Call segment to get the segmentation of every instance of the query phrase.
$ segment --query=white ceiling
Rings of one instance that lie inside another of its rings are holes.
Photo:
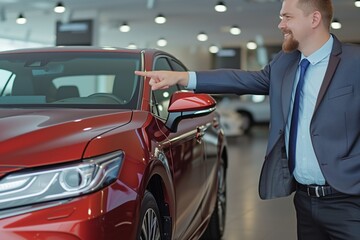
[[[0,0],[0,37],[43,43],[51,45],[55,44],[55,25],[58,20],[66,21],[92,18],[96,21],[98,37],[96,45],[123,47],[127,47],[129,43],[133,43],[140,47],[156,47],[156,42],[161,36],[168,40],[168,47],[209,45],[214,44],[221,46],[243,46],[248,40],[263,39],[265,45],[279,44],[282,40],[282,36],[277,28],[279,21],[279,11],[281,7],[281,1],[277,0],[224,0],[229,10],[223,14],[214,11],[215,0],[64,0],[63,4],[67,7],[67,11],[62,14],[54,13],[52,9],[56,4],[57,0]],[[354,0],[333,0],[335,7],[335,17],[339,19],[344,27],[340,30],[332,30],[340,39],[353,42],[360,42],[360,33],[358,25],[360,21],[360,8],[354,7]],[[24,25],[16,25],[15,20],[21,11],[29,21]],[[160,13],[167,17],[167,22],[161,25],[155,24],[153,18]],[[125,21],[133,28],[127,33],[119,33],[118,26]],[[238,36],[231,35],[228,31],[231,25],[238,25],[242,31]],[[196,35],[202,31],[206,32],[210,38],[205,42],[197,42]]]

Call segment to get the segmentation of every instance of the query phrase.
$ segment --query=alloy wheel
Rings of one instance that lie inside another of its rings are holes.
[[[160,240],[161,238],[160,231],[159,220],[154,210],[150,208],[146,212],[143,219],[141,230],[140,240]]]

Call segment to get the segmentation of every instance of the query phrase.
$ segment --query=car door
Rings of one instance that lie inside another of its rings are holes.
[[[176,133],[169,133],[170,151],[166,153],[167,157],[172,159],[173,171],[173,181],[175,190],[176,206],[176,219],[174,219],[176,228],[174,239],[187,239],[190,234],[198,227],[201,221],[201,206],[205,190],[206,172],[206,167],[204,164],[205,159],[204,155],[205,151],[204,143],[201,139],[201,132],[205,123],[198,122],[203,118],[187,119],[180,122]],[[155,113],[164,123],[168,114],[167,110],[170,97],[173,92],[181,90],[179,86],[173,86],[167,89],[153,91],[154,100],[156,103],[156,109]],[[167,57],[160,57],[155,60],[154,70],[172,70]]]

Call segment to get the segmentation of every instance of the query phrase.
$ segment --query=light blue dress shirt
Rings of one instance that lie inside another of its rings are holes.
[[[307,185],[312,184],[323,185],[325,184],[325,180],[318,163],[312,144],[310,136],[310,124],[313,114],[319,91],[325,75],[329,60],[333,44],[333,37],[331,35],[329,40],[319,49],[308,57],[306,57],[310,63],[305,76],[305,80],[302,93],[303,95],[300,105],[299,114],[297,142],[296,162],[295,166],[294,175],[295,179],[300,183]],[[189,72],[189,81],[187,89],[196,89],[196,72]],[[292,111],[292,106],[289,114],[285,132],[286,144],[288,150],[289,133]],[[292,93],[291,104],[293,106],[295,91],[301,69],[299,67],[295,78],[296,80]],[[302,55],[299,63],[306,56]]]
[[[333,37],[331,36],[327,42],[318,50],[306,58],[309,60],[310,64],[305,75],[305,79],[302,94],[302,98],[300,103],[298,127],[297,143],[296,160],[294,174],[295,179],[300,183],[309,185],[310,184],[325,185],[325,180],[321,171],[312,145],[310,134],[310,125],[320,88],[323,81],[328,64],[333,44]],[[293,89],[291,101],[291,106],[293,106],[296,85],[299,79],[300,68],[298,68]],[[285,133],[286,141],[288,144],[292,109],[290,114],[289,114]],[[302,55],[299,63],[306,56]]]
[[[186,88],[190,90],[192,90],[196,89],[196,73],[191,71],[187,73],[189,74],[189,80],[188,84]]]

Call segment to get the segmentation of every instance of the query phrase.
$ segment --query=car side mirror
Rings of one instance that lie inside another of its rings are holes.
[[[169,114],[165,124],[168,129],[172,132],[176,132],[179,122],[183,119],[189,118],[193,118],[206,115],[214,111],[216,107],[216,102],[210,95],[206,94],[196,94],[192,92],[180,92],[180,91],[172,94],[169,105],[168,110]]]

